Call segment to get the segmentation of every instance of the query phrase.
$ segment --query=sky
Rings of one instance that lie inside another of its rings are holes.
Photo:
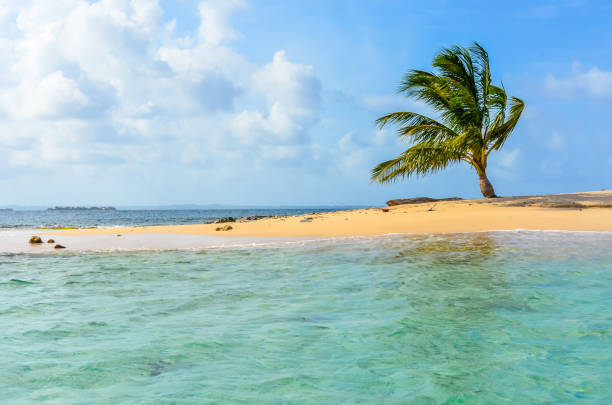
[[[408,69],[430,70],[432,57],[444,47],[479,42],[489,51],[494,81],[527,103],[523,118],[502,150],[490,156],[488,173],[498,195],[575,192],[612,187],[612,59],[612,3],[604,0],[507,1],[395,0],[205,0],[2,0],[0,8],[0,205],[152,205],[175,204],[297,205],[382,205],[388,199],[420,196],[443,197],[480,197],[477,174],[463,163],[436,174],[383,185],[370,183],[370,169],[381,161],[391,159],[410,145],[397,137],[394,127],[377,130],[374,120],[383,114],[404,110],[435,114],[427,107],[396,92],[399,82]]]

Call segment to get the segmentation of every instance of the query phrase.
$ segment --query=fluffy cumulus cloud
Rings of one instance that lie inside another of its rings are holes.
[[[311,128],[318,123],[321,100],[321,85],[312,66],[297,63],[281,50],[272,55],[267,63],[255,64],[233,49],[231,41],[241,36],[231,27],[231,15],[246,5],[240,0],[204,1],[199,4],[199,28],[187,35],[179,35],[175,21],[167,21],[158,0],[14,0],[0,4],[0,153],[4,154],[2,170],[42,170],[52,167],[98,167],[106,165],[163,164],[194,165],[199,168],[238,165],[292,162],[317,148],[310,136]]]
[[[274,55],[272,62],[257,70],[252,76],[250,86],[254,91],[264,96],[266,100],[266,108],[264,114],[260,111],[244,110],[239,113],[233,121],[231,127],[239,143],[247,145],[260,145],[263,157],[274,159],[294,159],[309,146],[308,130],[317,121],[317,113],[320,102],[320,85],[311,66],[307,66],[291,63],[282,50]]]
[[[612,71],[601,70],[597,67],[592,67],[586,71],[579,62],[573,62],[570,74],[564,78],[560,78],[550,75],[546,78],[546,86],[549,91],[556,94],[564,96],[573,96],[581,93],[585,93],[590,96],[598,98],[612,98]]]

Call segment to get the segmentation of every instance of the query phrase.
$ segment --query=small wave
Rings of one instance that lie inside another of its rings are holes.
[[[612,235],[612,231],[598,230],[558,230],[536,229],[528,229],[516,228],[518,229],[508,230],[482,231],[476,231],[472,233],[490,232],[503,233],[545,233],[582,234],[599,234]]]
[[[10,279],[8,282],[0,283],[0,285],[17,287],[18,286],[26,286],[35,284],[35,283],[30,281],[18,279]]]
[[[18,279],[12,279],[8,282],[15,284],[21,284],[25,285],[30,284],[34,284],[34,283],[29,281]]]

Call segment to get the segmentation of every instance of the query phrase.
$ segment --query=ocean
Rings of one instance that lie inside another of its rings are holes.
[[[612,233],[516,231],[434,235],[396,235],[269,243],[257,246],[173,251],[27,254],[0,253],[0,403],[223,404],[363,403],[367,404],[558,403],[611,404],[612,398]],[[109,226],[98,217],[67,222],[33,215],[15,226]],[[198,220],[195,215],[184,213],[184,221]],[[115,218],[111,225],[132,225]]]
[[[11,211],[0,210],[0,229],[34,229],[44,227],[76,227],[80,228],[95,227],[143,226],[158,225],[195,224],[213,221],[220,218],[227,217],[237,218],[256,215],[263,216],[298,215],[314,212],[327,212],[340,209],[357,208],[362,207],[336,207],[332,208],[310,207],[303,208],[278,208],[228,209],[143,210],[18,210]]]

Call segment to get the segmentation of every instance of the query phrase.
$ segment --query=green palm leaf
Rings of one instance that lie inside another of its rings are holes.
[[[372,170],[372,176],[376,181],[383,182],[390,182],[409,177],[413,175],[422,175],[440,170],[448,166],[449,164],[456,163],[462,160],[464,154],[459,150],[452,149],[449,145],[430,142],[421,142],[409,148],[397,158],[381,163]]]

